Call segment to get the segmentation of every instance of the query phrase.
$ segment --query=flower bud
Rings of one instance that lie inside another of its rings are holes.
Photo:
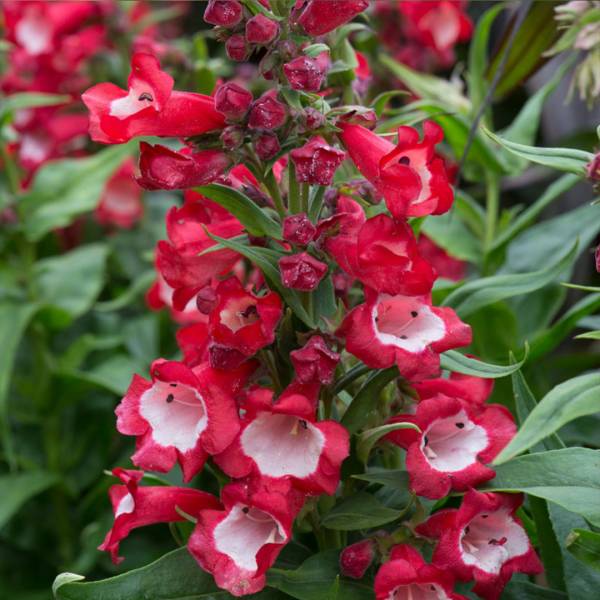
[[[306,213],[298,213],[285,218],[283,222],[283,236],[285,240],[296,245],[305,246],[313,240],[317,231],[316,228],[308,218]]]
[[[322,61],[306,56],[300,56],[283,65],[284,72],[290,84],[293,89],[314,92],[319,91],[325,79],[325,75],[326,69]]]
[[[304,291],[311,291],[316,288],[328,269],[326,264],[316,259],[307,253],[301,253],[283,257],[278,262],[282,280],[284,286],[293,289]]]
[[[587,177],[592,183],[597,184],[600,182],[600,152],[594,156],[594,157],[590,163],[586,166],[587,172]]]
[[[595,264],[596,270],[599,274],[600,272],[600,246],[598,246],[595,251]]]
[[[296,179],[300,182],[326,186],[331,184],[336,170],[346,157],[344,152],[328,145],[323,138],[317,136],[312,138],[307,144],[290,152],[290,156],[294,163],[296,168]]]
[[[245,32],[247,41],[254,44],[265,45],[273,41],[279,33],[279,27],[278,23],[270,19],[259,13],[247,21]]]
[[[199,291],[196,297],[196,305],[200,313],[205,314],[210,314],[214,307],[216,303],[216,292],[209,284]]]
[[[321,127],[325,124],[326,120],[325,115],[316,109],[311,107],[307,107],[304,111],[302,118],[303,123],[305,128],[309,131],[317,129]]]
[[[309,0],[298,19],[298,23],[308,35],[317,36],[327,33],[351,20],[357,15],[368,8],[369,4],[368,0],[340,0],[336,1],[328,0]]]
[[[290,353],[290,357],[295,371],[296,378],[300,383],[307,383],[318,382],[324,385],[332,383],[336,367],[340,360],[340,355],[329,348],[322,337],[318,335],[314,335],[304,347]]]
[[[240,62],[244,61],[248,56],[248,48],[244,36],[241,34],[234,34],[227,39],[225,46],[227,56],[232,60]]]
[[[210,24],[229,28],[233,27],[239,23],[242,17],[242,5],[236,0],[210,0],[204,14],[204,21]]]
[[[281,147],[277,136],[274,132],[267,131],[262,132],[254,139],[253,146],[259,158],[263,160],[268,160],[272,158],[280,151]]]
[[[236,125],[232,125],[225,128],[222,132],[220,138],[224,149],[228,151],[232,151],[238,149],[243,144],[244,140],[244,131],[242,127]]]
[[[220,85],[215,94],[215,106],[216,110],[225,116],[229,120],[235,121],[243,118],[247,112],[253,99],[251,92],[234,83],[231,82]]]
[[[361,579],[372,562],[375,555],[373,540],[367,539],[345,547],[340,554],[340,571],[344,576],[356,579]]]
[[[287,116],[286,106],[281,102],[276,99],[277,93],[274,89],[262,95],[253,105],[250,111],[249,122],[249,127],[255,129],[264,129],[271,130],[279,128],[285,123]]]

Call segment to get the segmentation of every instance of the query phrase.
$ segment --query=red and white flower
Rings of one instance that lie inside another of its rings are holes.
[[[290,539],[293,521],[302,505],[302,495],[293,490],[289,482],[279,480],[265,485],[261,482],[240,481],[229,484],[222,489],[221,498],[226,510],[204,510],[199,513],[196,527],[188,542],[188,549],[203,569],[213,574],[216,584],[236,597],[261,591],[266,583],[265,572],[272,566],[280,552]]]
[[[223,453],[215,457],[216,461],[228,475],[237,478],[253,475],[268,479],[291,478],[296,486],[304,492],[314,494],[326,493],[333,494],[339,482],[341,463],[349,453],[349,437],[345,427],[334,421],[316,421],[316,410],[318,385],[302,385],[294,382],[275,401],[272,389],[254,388],[247,395],[243,404],[242,428],[238,437]]]
[[[434,397],[440,394],[450,397],[475,405],[483,405],[490,396],[493,390],[495,380],[476,377],[452,372],[448,378],[442,378],[430,379],[412,384],[420,399],[423,400]]]
[[[442,569],[451,570],[460,581],[475,581],[474,592],[487,600],[498,600],[505,585],[515,572],[534,574],[542,572],[542,566],[520,521],[515,515],[523,500],[523,494],[485,493],[470,490],[464,497],[460,508],[440,510],[417,528],[417,532],[426,537],[439,539],[433,555],[433,564]]]
[[[374,582],[376,600],[466,600],[464,596],[453,593],[454,579],[448,571],[426,563],[417,550],[406,544],[394,546],[391,552],[389,560],[380,567]]]
[[[181,467],[185,481],[190,481],[200,470],[209,455],[221,452],[235,439],[240,427],[234,395],[251,371],[253,365],[245,365],[242,369],[222,374],[215,371],[205,364],[192,369],[182,363],[160,359],[151,364],[152,382],[135,374],[128,390],[116,410],[118,432],[137,437],[136,450],[131,461],[140,468],[167,473],[177,462]]]
[[[396,364],[402,376],[409,379],[419,380],[438,375],[440,368],[439,354],[450,349],[468,345],[471,341],[471,328],[461,321],[452,309],[432,306],[429,296],[410,296],[379,294],[367,288],[365,292],[365,302],[354,308],[345,318],[337,333],[346,338],[346,349],[369,366],[373,368],[386,368]]]
[[[128,80],[128,90],[126,91],[111,83],[99,83],[82,94],[82,99],[90,111],[90,135],[94,141],[110,144],[125,142],[136,136],[149,135],[168,137],[185,137],[197,135],[224,127],[224,117],[216,111],[212,97],[194,93],[173,91],[173,78],[161,69],[158,60],[152,55],[136,52],[132,57],[131,64],[132,70]]]
[[[508,409],[500,405],[476,406],[441,394],[419,402],[414,415],[396,415],[389,422],[411,422],[419,426],[420,432],[413,430],[397,430],[387,435],[386,439],[407,449],[406,468],[409,474],[411,488],[419,495],[434,499],[441,498],[449,494],[451,490],[463,491],[489,480],[495,476],[495,471],[487,466],[515,435],[516,426]]]
[[[124,559],[118,556],[120,542],[128,536],[131,530],[140,527],[160,523],[183,521],[184,517],[177,511],[177,507],[186,514],[195,515],[202,509],[218,509],[221,505],[215,496],[195,489],[171,486],[154,486],[140,487],[139,483],[145,473],[140,471],[115,468],[112,473],[125,485],[113,485],[109,490],[109,496],[112,504],[114,515],[114,525],[107,534],[99,549],[110,553],[112,560],[116,565]]]
[[[449,182],[443,159],[435,153],[435,145],[443,140],[443,130],[435,123],[427,120],[423,125],[424,136],[422,142],[416,129],[406,126],[399,127],[397,145],[361,126],[342,122],[337,123],[342,131],[339,135],[347,150],[350,157],[364,177],[370,181],[384,198],[392,215],[398,219],[445,213],[450,209],[453,201],[453,192]]]

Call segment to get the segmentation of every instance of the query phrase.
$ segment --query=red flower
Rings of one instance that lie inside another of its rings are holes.
[[[286,217],[283,222],[283,237],[287,242],[301,246],[306,246],[313,240],[316,234],[316,228],[309,219],[305,213],[299,213]]]
[[[178,310],[174,308],[174,289],[166,283],[159,273],[157,279],[146,293],[146,303],[151,310],[160,310],[166,307],[170,309],[172,319],[178,323],[193,323],[204,319],[204,315],[200,314],[193,298],[188,301],[186,305],[179,307],[183,310]]]
[[[209,0],[207,7],[204,13],[204,20],[210,24],[229,28],[233,27],[239,23],[242,17],[242,5],[236,0]]]
[[[398,3],[400,11],[406,19],[407,34],[416,41],[432,49],[442,66],[450,66],[454,61],[454,46],[458,43],[470,40],[474,25],[464,11],[466,4],[465,0],[442,0],[435,2],[426,2],[410,0],[404,0]]]
[[[250,43],[254,44],[265,45],[273,41],[279,35],[279,27],[278,23],[259,13],[247,21],[245,29],[246,40]]]
[[[216,584],[236,596],[255,593],[264,588],[266,581],[265,573],[272,566],[280,552],[291,538],[293,521],[302,504],[302,496],[292,489],[288,481],[271,481],[267,485],[242,481],[231,483],[223,488],[221,495],[225,510],[204,510],[199,513],[197,525],[189,540],[188,549],[203,569],[213,574]]]
[[[102,224],[109,224],[124,228],[129,228],[139,221],[143,214],[142,191],[134,179],[134,167],[132,159],[128,159],[113,175],[106,183],[95,214],[96,220]]]
[[[184,137],[198,135],[224,126],[224,118],[215,110],[213,98],[196,93],[173,91],[173,78],[161,69],[156,57],[142,53],[134,53],[131,63],[132,69],[128,82],[128,92],[111,83],[98,84],[89,89],[82,95],[82,99],[90,111],[90,135],[94,141],[111,144],[125,142],[134,137],[144,135],[152,135],[166,137]]]
[[[409,474],[411,487],[418,495],[434,499],[441,498],[449,494],[451,490],[463,491],[481,484],[495,477],[495,471],[487,466],[515,435],[516,426],[510,412],[502,405],[476,406],[455,398],[440,395],[418,402],[415,415],[396,415],[389,422],[413,422],[421,429],[420,433],[413,430],[398,430],[390,433],[385,438],[407,449],[406,467]]]
[[[217,509],[221,506],[217,498],[210,494],[190,488],[167,486],[157,486],[139,487],[139,483],[143,475],[143,471],[128,470],[117,468],[113,470],[113,475],[119,478],[125,485],[114,485],[108,490],[114,513],[114,524],[99,547],[100,550],[110,552],[112,560],[116,565],[124,559],[118,556],[120,542],[127,537],[132,529],[159,523],[183,521],[184,517],[176,510],[176,506],[187,514],[195,515],[202,509]]]
[[[404,598],[416,600],[467,600],[464,596],[457,594],[453,592],[454,580],[449,572],[427,564],[416,550],[408,545],[403,544],[394,547],[391,552],[389,561],[382,565],[375,578],[375,600],[387,600]]]
[[[248,394],[243,406],[245,413],[242,419],[242,429],[236,440],[222,453],[214,459],[226,473],[235,478],[245,477],[250,475],[270,479],[290,478],[299,489],[308,494],[334,493],[339,482],[341,464],[349,452],[349,437],[345,428],[335,421],[315,421],[318,386],[293,383],[275,401],[272,389],[254,388]]]
[[[235,350],[245,357],[253,356],[257,351],[273,342],[275,337],[275,329],[282,315],[282,302],[278,295],[271,291],[261,297],[245,290],[239,280],[235,278],[230,278],[218,284],[216,291],[217,297],[215,307],[209,317],[209,332],[212,342],[222,347]]]
[[[375,558],[375,546],[373,540],[369,539],[365,539],[350,545],[346,547],[341,551],[339,560],[341,573],[346,577],[357,579],[361,579]]]
[[[232,82],[228,82],[218,87],[215,96],[215,106],[216,110],[225,116],[229,120],[236,121],[242,119],[246,114],[253,99],[252,93],[240,86]]]
[[[309,292],[314,290],[318,285],[327,272],[328,268],[326,264],[316,259],[307,253],[304,252],[280,258],[278,262],[283,285],[289,288]]]
[[[322,337],[318,335],[313,335],[307,343],[301,348],[290,353],[290,358],[294,367],[296,378],[300,383],[311,383],[318,382],[322,384],[327,385],[333,382],[336,367],[340,360],[340,355],[329,348]]]
[[[365,292],[365,303],[354,308],[345,318],[337,333],[346,337],[346,349],[369,366],[373,368],[387,368],[396,363],[402,377],[417,380],[435,376],[439,373],[439,354],[449,349],[468,345],[471,341],[471,328],[461,321],[452,309],[433,307],[428,296],[410,296],[379,294],[367,288]]]
[[[225,153],[217,150],[206,150],[194,152],[189,148],[185,148],[179,151],[175,151],[161,145],[153,146],[145,142],[140,142],[140,152],[139,167],[141,174],[137,179],[138,184],[145,189],[150,190],[164,189],[168,190],[189,188],[210,183],[222,175],[232,163]]]
[[[357,208],[355,213],[358,218],[348,221],[345,228],[337,235],[329,237],[325,240],[324,247],[347,273],[377,291],[392,294],[428,294],[431,290],[436,274],[427,261],[420,256],[412,230],[405,222],[395,221],[384,213],[365,221],[362,211]],[[348,202],[344,199],[338,206],[342,213],[347,209]]]
[[[253,105],[250,111],[249,121],[248,126],[253,129],[265,129],[272,130],[277,129],[283,125],[287,118],[287,110],[285,105],[277,99],[277,90],[270,90],[262,95]]]
[[[258,157],[263,160],[268,160],[274,157],[281,149],[278,137],[274,132],[268,131],[262,131],[254,138],[253,143],[254,150],[255,150]]]
[[[414,217],[447,212],[452,205],[453,194],[442,158],[435,154],[434,146],[443,140],[443,131],[438,125],[428,120],[423,124],[424,138],[420,142],[418,133],[413,127],[401,126],[398,131],[399,142],[396,146],[360,125],[354,125],[342,122],[337,123],[342,130],[340,137],[357,168],[376,188],[384,198],[391,213],[397,218]]]
[[[310,139],[304,146],[291,150],[290,155],[296,167],[296,179],[301,182],[326,186],[331,184],[336,170],[344,160],[345,156],[344,152],[328,145],[324,139],[318,135]]]
[[[325,34],[346,23],[368,8],[369,4],[368,0],[309,0],[299,17],[297,21],[307,34],[317,36]]]
[[[480,405],[484,404],[491,394],[494,386],[494,380],[481,378],[455,373],[451,373],[449,378],[444,378],[432,379],[412,384],[422,401],[423,400],[434,397],[440,394],[450,397],[457,398],[462,401],[476,405]]]
[[[308,56],[300,56],[283,65],[283,69],[292,89],[310,92],[318,92],[321,88],[325,80],[328,58],[324,52],[325,60],[318,58],[312,58]]]
[[[234,34],[227,39],[225,46],[227,56],[232,60],[240,62],[244,61],[248,56],[248,47],[244,35],[240,34]]]
[[[209,340],[207,323],[199,322],[180,328],[176,333],[177,344],[183,355],[183,362],[190,367],[194,367],[208,360],[208,348]]]
[[[424,234],[421,233],[418,240],[418,250],[423,259],[430,263],[437,273],[438,276],[452,281],[459,281],[465,278],[466,274],[466,263],[459,259],[453,257]]]
[[[504,587],[513,574],[517,572],[536,574],[542,572],[542,566],[519,519],[514,515],[523,502],[523,494],[483,493],[471,490],[465,494],[460,509],[447,509],[437,512],[424,523],[417,527],[417,532],[427,537],[439,539],[433,555],[433,564],[442,569],[449,570],[461,581],[475,581],[474,592],[487,600],[498,600]]]
[[[235,437],[239,429],[239,420],[232,390],[238,389],[251,367],[224,375],[214,371],[205,364],[192,370],[182,363],[159,359],[151,365],[152,383],[135,374],[125,396],[117,408],[117,429],[121,434],[137,436],[136,452],[132,457],[132,463],[144,469],[167,473],[177,461],[182,469],[185,481],[189,481],[202,467],[208,455],[223,451]]]

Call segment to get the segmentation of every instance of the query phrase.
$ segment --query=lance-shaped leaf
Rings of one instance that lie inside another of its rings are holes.
[[[321,522],[326,528],[342,531],[352,531],[371,528],[380,526],[400,518],[404,512],[389,508],[380,503],[374,496],[365,492],[360,492],[348,497],[338,504],[328,513],[323,518]]]
[[[393,431],[403,429],[411,429],[420,432],[419,427],[413,423],[407,422],[397,422],[373,428],[365,431],[360,434],[358,438],[356,450],[357,457],[365,464],[367,463],[371,451],[374,445],[385,435]]]
[[[24,92],[10,95],[9,97],[3,97],[0,107],[0,123],[9,113],[17,110],[48,106],[52,106],[69,103],[71,99],[69,95],[61,95],[36,92]]]
[[[596,570],[600,572],[600,533],[590,531],[583,529],[576,529],[571,532],[566,541],[566,546],[569,551],[581,561]]]
[[[499,365],[488,363],[466,356],[455,350],[447,351],[440,355],[442,369],[463,374],[484,378],[488,378],[492,379],[504,377],[510,375],[522,367],[527,359],[528,351],[528,347],[526,344],[525,349],[525,355],[522,360],[513,364],[505,365]]]

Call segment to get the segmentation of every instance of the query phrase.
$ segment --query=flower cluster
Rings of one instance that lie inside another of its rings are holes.
[[[513,572],[538,573],[539,563],[516,513],[521,497],[473,490],[495,475],[489,464],[515,433],[515,423],[505,407],[486,403],[492,388],[485,380],[453,374],[442,378],[439,354],[471,344],[471,330],[452,309],[433,305],[432,290],[439,273],[454,281],[465,275],[464,265],[415,232],[416,219],[446,213],[454,203],[451,178],[439,149],[444,133],[435,122],[424,121],[421,134],[413,127],[401,126],[393,137],[375,133],[376,112],[342,101],[347,81],[326,70],[332,64],[326,35],[368,8],[366,0],[316,0],[264,3],[260,11],[236,0],[209,0],[203,18],[213,25],[231,60],[242,61],[255,52],[261,57],[258,70],[272,86],[257,97],[240,81],[221,82],[212,96],[177,90],[173,79],[149,52],[133,53],[127,90],[102,82],[84,93],[93,140],[116,145],[140,136],[175,137],[180,149],[141,142],[138,183],[146,189],[185,189],[183,205],[171,208],[166,219],[167,238],[156,247],[157,280],[147,296],[152,308],[168,307],[181,327],[176,335],[182,360],[156,359],[150,367],[150,380],[136,375],[116,411],[118,432],[137,439],[132,464],[145,471],[169,472],[178,463],[187,484],[208,463],[229,479],[217,498],[189,487],[143,487],[141,471],[116,470],[123,484],[110,490],[116,520],[102,547],[116,558],[119,543],[135,526],[189,518],[196,523],[187,547],[202,568],[213,574],[217,585],[235,595],[252,594],[265,587],[266,573],[292,536],[294,525],[318,516],[316,496],[337,494],[342,463],[350,454],[350,435],[339,419],[346,406],[333,390],[350,365],[361,362],[369,369],[390,369],[413,394],[411,401],[381,414],[378,424],[402,422],[413,426],[388,433],[385,441],[405,449],[411,491],[436,500],[454,492],[466,492],[459,508],[439,511],[413,528],[413,539],[439,539],[430,566],[410,544],[393,546],[394,536],[386,532],[344,550],[341,565],[346,576],[362,577],[375,557],[386,559],[375,580],[376,598],[461,598],[453,590],[455,580],[476,582],[475,593],[494,600]],[[405,8],[426,40],[442,21],[413,6]],[[460,11],[458,3],[444,1],[443,11]]]

